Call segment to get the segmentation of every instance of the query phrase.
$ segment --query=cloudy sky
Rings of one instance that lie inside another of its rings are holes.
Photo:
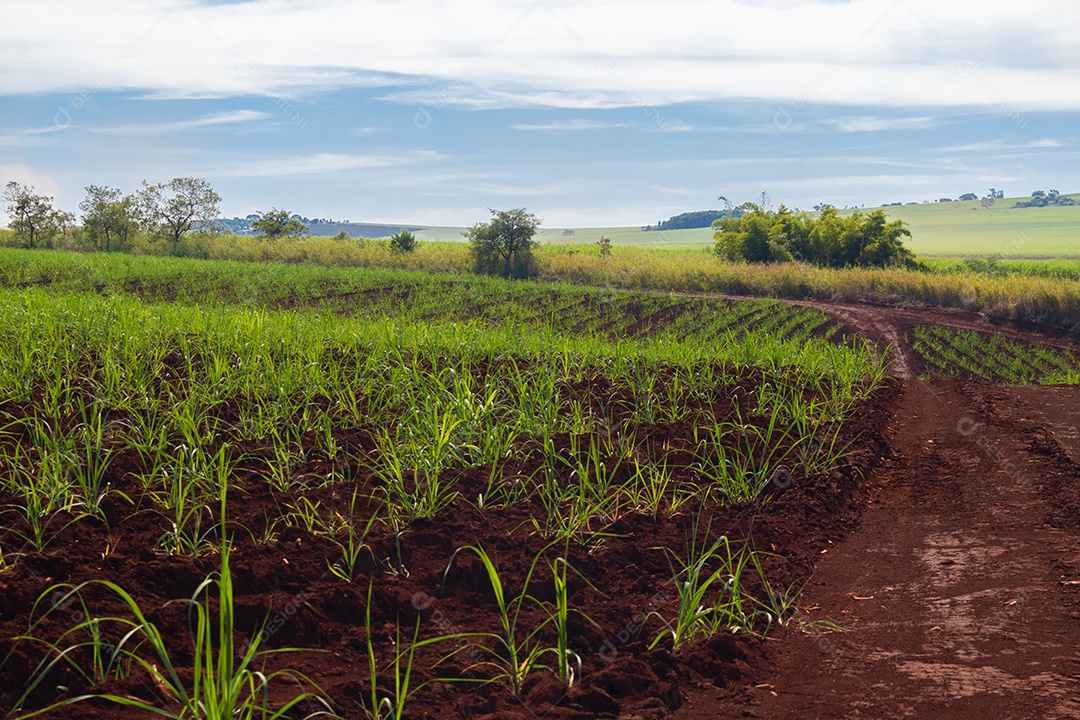
[[[985,192],[992,186],[1018,196],[1039,188],[1080,192],[1080,12],[1059,0],[964,3],[935,0],[729,0],[649,2],[634,0],[248,0],[0,0],[0,181],[26,181],[74,211],[88,183],[136,190],[140,182],[190,175],[207,178],[223,198],[222,212],[230,217],[279,206],[311,217],[424,224],[468,225],[487,218],[486,208],[528,207],[550,226],[639,225],[689,210],[719,207],[719,194],[738,202],[766,193],[790,206],[882,204]]]

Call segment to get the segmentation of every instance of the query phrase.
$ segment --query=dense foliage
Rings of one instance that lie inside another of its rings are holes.
[[[195,228],[215,219],[219,213],[220,196],[215,192],[207,180],[193,177],[177,177],[166,183],[149,184],[144,180],[143,187],[135,197],[143,226],[156,235],[166,238],[175,254],[181,238]]]
[[[1060,194],[1057,190],[1052,189],[1048,192],[1041,190],[1037,190],[1032,193],[1030,200],[1015,203],[1015,207],[1020,208],[1077,205],[1076,201],[1069,196]]]
[[[122,250],[130,250],[131,242],[138,229],[137,208],[135,198],[130,195],[125,196],[120,189],[93,185],[88,185],[86,189],[87,193],[86,198],[80,203],[79,207],[83,214],[83,232],[93,248],[101,251]]]
[[[392,251],[398,253],[406,253],[415,251],[418,243],[414,234],[406,230],[402,230],[390,237],[389,246]]]
[[[283,238],[303,236],[307,234],[308,229],[301,219],[287,210],[272,208],[271,210],[258,214],[257,219],[251,222],[251,228],[271,241]]]
[[[825,205],[816,215],[794,212],[782,205],[776,212],[754,203],[743,203],[743,216],[722,218],[714,223],[715,253],[727,260],[760,263],[795,261],[831,268],[862,267],[916,266],[915,256],[902,244],[902,238],[911,236],[906,224],[903,220],[889,222],[884,211],[879,209],[866,214],[859,210],[843,217],[834,207]]]

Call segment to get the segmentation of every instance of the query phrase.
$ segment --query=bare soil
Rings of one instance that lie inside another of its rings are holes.
[[[882,433],[888,450],[882,464],[869,474],[863,487],[869,497],[855,530],[822,553],[799,599],[795,622],[765,642],[753,682],[724,698],[700,687],[690,691],[678,718],[734,717],[827,718],[1080,718],[1080,519],[1080,387],[1002,387],[943,378],[917,382],[910,351],[901,341],[905,325],[938,323],[985,331],[987,322],[965,313],[825,306],[867,334],[897,344],[902,392]],[[1047,341],[1030,329],[1006,328],[1008,335],[1027,342]],[[1049,341],[1070,348],[1060,336]]]
[[[792,618],[764,638],[725,634],[678,651],[646,648],[660,627],[652,611],[670,615],[675,600],[667,557],[658,547],[684,548],[692,530],[690,513],[666,517],[624,515],[603,542],[569,546],[569,561],[589,582],[571,580],[571,603],[595,621],[574,626],[574,646],[583,649],[584,676],[567,694],[550,673],[536,673],[516,699],[503,683],[464,686],[433,683],[413,697],[406,712],[410,718],[904,718],[1080,718],[1080,391],[1076,388],[1010,388],[951,379],[916,380],[921,370],[904,341],[907,326],[939,323],[990,330],[978,315],[948,311],[815,303],[852,329],[896,348],[895,380],[860,411],[847,430],[860,438],[847,462],[828,476],[801,479],[762,506],[709,508],[701,523],[773,554],[768,574],[777,587],[802,587]],[[383,661],[390,656],[397,627],[407,636],[419,617],[422,635],[497,629],[490,588],[477,561],[462,559],[443,577],[455,548],[480,543],[494,553],[508,588],[515,593],[544,541],[527,530],[532,509],[527,504],[488,513],[460,501],[435,520],[416,522],[398,539],[386,528],[373,532],[360,579],[349,585],[327,573],[327,561],[338,551],[328,540],[291,527],[266,543],[256,537],[238,540],[233,560],[240,628],[253,633],[269,618],[273,632],[263,635],[269,647],[300,646],[324,651],[289,655],[286,662],[317,681],[345,717],[360,718],[367,685],[365,610],[368,577],[374,578],[371,639]],[[169,557],[152,549],[161,533],[160,518],[116,506],[108,524],[77,523],[43,553],[28,553],[0,577],[0,713],[11,707],[41,655],[40,648],[14,639],[27,630],[35,599],[54,583],[107,578],[131,591],[176,648],[183,648],[189,633],[186,614],[168,601],[189,596],[218,562],[217,556]],[[265,508],[282,503],[253,472],[230,499],[237,524],[255,528]],[[40,686],[30,708],[88,689],[69,671]],[[109,684],[110,691],[164,703],[162,692],[139,674]],[[66,718],[136,717],[109,705],[86,703],[49,714]],[[423,651],[416,662],[421,677],[463,670],[467,657],[433,671],[439,648]],[[1017,338],[1074,348],[1068,340],[1033,327],[1001,329]],[[114,483],[131,491],[137,459],[120,457],[109,470]],[[675,425],[652,428],[654,443],[675,441],[688,429]],[[457,480],[467,498],[486,486],[478,470]],[[77,608],[65,609],[41,631],[58,631],[76,619]],[[550,594],[551,572],[541,569],[532,591]],[[89,593],[102,609],[116,609],[102,593]],[[522,621],[536,625],[543,616],[533,608]],[[362,436],[340,439],[362,445]]]

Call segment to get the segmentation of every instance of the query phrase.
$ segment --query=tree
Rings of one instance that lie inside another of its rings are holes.
[[[172,251],[175,255],[180,238],[196,226],[213,221],[219,213],[218,205],[220,198],[205,179],[190,177],[177,177],[168,182],[151,185],[144,181],[142,190],[138,193],[137,202],[144,223],[150,230],[163,236],[171,242]]]
[[[390,248],[393,252],[400,253],[404,253],[413,252],[416,248],[418,243],[414,234],[406,230],[402,230],[390,237]]]
[[[834,206],[822,206],[816,217],[805,213],[794,213],[782,205],[774,212],[754,203],[744,203],[742,217],[725,217],[714,224],[715,251],[720,257],[733,261],[768,263],[795,260],[825,267],[881,267],[895,265],[917,267],[915,256],[902,244],[902,239],[911,235],[903,220],[889,222],[884,211],[879,209],[866,213],[858,210],[844,217]]]
[[[258,218],[251,223],[251,228],[259,232],[269,240],[274,241],[283,237],[297,237],[307,234],[308,228],[299,218],[292,215],[286,210],[272,209],[264,213],[258,213]]]
[[[96,249],[106,251],[125,246],[134,234],[138,223],[135,197],[123,195],[119,189],[93,185],[85,187],[87,194],[79,206],[83,214],[82,222],[85,231],[93,242]]]
[[[476,271],[485,274],[494,274],[516,279],[532,277],[537,273],[533,249],[540,244],[532,239],[541,221],[523,208],[501,211],[488,208],[494,217],[487,223],[478,223],[463,234],[469,239]]]
[[[48,239],[70,226],[75,218],[71,213],[54,208],[52,197],[36,194],[33,187],[12,181],[7,183],[4,193],[4,198],[7,202],[7,213],[10,218],[10,229],[16,233],[27,237],[27,248],[34,248],[37,240]]]
[[[1017,202],[1013,207],[1020,208],[1062,206],[1073,205],[1077,204],[1075,200],[1067,196],[1062,195],[1055,189],[1051,189],[1048,193],[1042,190],[1037,190],[1032,192],[1030,200]]]

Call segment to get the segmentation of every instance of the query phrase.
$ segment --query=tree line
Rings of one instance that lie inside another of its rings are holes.
[[[736,208],[729,207],[714,224],[715,254],[729,261],[764,263],[797,261],[825,267],[918,266],[917,260],[901,241],[911,234],[903,220],[888,221],[883,210],[857,211],[842,217],[834,206],[824,206],[815,214],[791,211],[783,205],[776,211],[769,209],[765,195],[760,204],[747,202]],[[82,236],[91,248],[102,251],[130,250],[135,233],[144,232],[164,243],[169,252],[176,255],[181,239],[193,230],[212,227],[219,213],[220,197],[204,178],[180,177],[156,185],[144,181],[140,190],[126,196],[119,189],[94,185],[86,186],[86,196],[80,204]],[[538,267],[534,252],[539,243],[533,239],[542,220],[524,208],[491,210],[492,218],[465,231],[476,272],[518,279],[537,277]],[[9,181],[4,192],[11,229],[30,248],[50,246],[57,235],[66,236],[75,226],[75,214],[55,208],[53,198],[36,193],[32,186]],[[308,227],[288,211],[275,208],[258,214],[251,226],[270,242],[306,235]],[[420,244],[413,233],[403,230],[389,238],[389,249],[396,253],[414,252]],[[601,257],[610,254],[610,241],[601,242]]]
[[[52,247],[54,242],[79,231],[85,245],[99,251],[130,250],[136,233],[143,232],[164,242],[172,254],[176,254],[181,238],[195,230],[217,231],[220,197],[206,179],[192,177],[178,177],[167,182],[152,184],[144,181],[141,190],[125,195],[120,189],[94,185],[86,185],[86,197],[80,202],[81,226],[76,225],[76,215],[55,207],[54,198],[36,192],[32,186],[13,181],[6,184],[3,196],[10,220],[8,228],[30,248]],[[273,208],[255,214],[250,226],[269,242],[307,235],[308,228],[300,218],[286,210]],[[396,252],[412,252],[418,245],[413,233],[402,231],[390,237],[390,248]],[[336,239],[349,239],[343,231]]]
[[[205,178],[179,177],[163,183],[151,184],[145,181],[139,191],[125,195],[120,189],[94,185],[85,186],[86,196],[80,204],[82,237],[91,248],[100,251],[129,250],[137,232],[144,232],[164,242],[172,254],[177,254],[180,241],[186,234],[201,228],[212,229],[219,212],[220,197]],[[491,210],[493,217],[490,222],[477,224],[464,233],[469,240],[476,271],[515,278],[535,277],[537,268],[533,252],[538,243],[532,240],[541,221],[523,208],[506,211]],[[55,208],[54,198],[39,193],[31,186],[12,181],[6,184],[4,195],[10,220],[9,229],[25,242],[27,248],[51,247],[58,236],[65,237],[76,229],[75,214]],[[258,214],[250,226],[270,242],[307,235],[307,226],[287,210],[273,208]],[[416,251],[419,242],[413,233],[403,230],[389,237],[389,249],[397,254]],[[343,233],[337,239],[349,239]]]
[[[151,184],[145,181],[138,192],[126,195],[116,188],[93,185],[86,186],[86,196],[80,203],[82,233],[92,248],[104,251],[127,248],[138,231],[142,230],[165,241],[174,254],[181,238],[194,229],[215,220],[221,199],[205,179],[190,177],[179,177],[163,183]],[[75,227],[75,214],[55,208],[53,198],[36,192],[33,187],[13,181],[6,184],[4,195],[10,220],[9,227],[16,235],[25,238],[27,248],[46,246],[58,236],[64,236]]]
[[[1039,207],[1064,206],[1076,205],[1078,203],[1074,199],[1066,195],[1062,195],[1056,189],[1052,189],[1048,192],[1041,190],[1033,191],[1029,200],[1016,202],[1014,207],[1018,208]]]

